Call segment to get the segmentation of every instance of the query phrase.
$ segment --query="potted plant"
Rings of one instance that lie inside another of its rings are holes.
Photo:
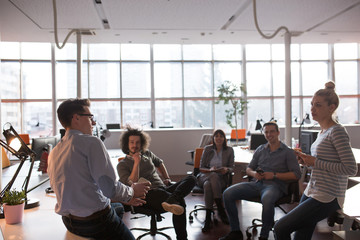
[[[7,224],[14,224],[22,222],[25,203],[26,195],[24,190],[22,191],[17,191],[15,188],[14,190],[10,190],[6,191],[1,201],[2,204],[5,217],[5,220]]]
[[[225,110],[226,114],[226,120],[228,125],[233,129],[235,129],[236,135],[236,145],[238,142],[238,118],[243,115],[248,103],[244,96],[246,94],[246,90],[244,84],[240,84],[239,86],[227,80],[217,88],[218,94],[218,100],[214,103],[219,104],[222,100],[224,103],[224,105],[230,104],[231,108]],[[241,96],[237,96],[240,92]]]

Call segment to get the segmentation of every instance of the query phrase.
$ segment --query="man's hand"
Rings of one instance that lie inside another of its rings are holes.
[[[166,186],[170,186],[171,184],[171,179],[169,178],[165,179],[164,178],[163,182]]]
[[[134,198],[145,198],[145,197],[147,193],[150,188],[151,183],[149,182],[145,182],[141,183],[134,183],[130,186],[133,188],[134,192]]]
[[[264,172],[255,172],[255,173],[254,177],[259,181],[265,179],[264,173],[265,174]]]
[[[256,172],[255,177],[256,179],[260,181],[261,180],[273,180],[274,178],[274,173],[272,172]]]
[[[139,164],[141,160],[141,153],[139,152],[137,152],[131,155],[131,156],[133,159],[135,164]]]
[[[142,199],[138,198],[133,198],[125,204],[128,204],[126,205],[139,206],[143,206],[141,205],[146,204],[146,201]]]

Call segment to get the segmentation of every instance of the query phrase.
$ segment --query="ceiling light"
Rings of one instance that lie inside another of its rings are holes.
[[[105,14],[101,0],[94,0],[94,5],[100,19],[105,30],[106,29],[110,29],[110,25]]]

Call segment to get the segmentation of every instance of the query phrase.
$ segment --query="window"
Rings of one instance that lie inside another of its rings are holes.
[[[120,98],[120,70],[119,63],[115,63],[111,62],[109,63],[97,62],[91,62],[89,68],[89,88],[90,98]]]
[[[181,63],[166,62],[154,63],[154,84],[155,98],[167,98],[182,97],[182,91],[183,93],[182,84],[182,67]]]
[[[227,124],[225,110],[229,107],[222,104],[215,104],[218,94],[217,89],[226,79],[237,85],[246,83],[248,104],[247,119],[241,119],[250,131],[254,131],[257,118],[268,122],[273,116],[281,126],[285,123],[285,87],[284,44],[249,44],[245,45],[235,44],[129,44],[108,43],[104,44],[82,44],[82,64],[81,97],[91,99],[93,111],[99,124],[103,127],[108,123],[118,122],[123,126],[129,124],[149,129],[152,124],[157,127],[192,128],[205,127],[220,128],[230,133],[230,128]],[[1,76],[1,106],[2,122],[10,122],[19,132],[30,133],[32,137],[50,135],[55,127],[52,120],[53,114],[52,103],[53,91],[51,43],[32,43],[0,42]],[[304,115],[311,112],[310,102],[315,91],[324,87],[324,83],[333,77],[330,73],[334,72],[337,92],[340,96],[340,105],[337,111],[338,120],[343,124],[359,122],[359,85],[359,43],[345,43],[325,44],[291,44],[292,124],[300,124]],[[76,44],[68,43],[62,50],[55,48],[56,74],[55,85],[57,104],[65,99],[77,97]],[[334,48],[334,56],[329,55],[330,49]],[[242,76],[244,68],[247,76]],[[58,121],[56,128],[60,127]]]
[[[184,92],[185,97],[212,97],[212,82],[211,63],[184,63]]]

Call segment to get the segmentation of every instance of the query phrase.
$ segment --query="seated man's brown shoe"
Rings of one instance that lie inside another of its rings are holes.
[[[184,207],[180,205],[181,204],[172,197],[169,197],[166,201],[161,204],[164,210],[172,213],[176,215],[182,215],[184,212]]]

